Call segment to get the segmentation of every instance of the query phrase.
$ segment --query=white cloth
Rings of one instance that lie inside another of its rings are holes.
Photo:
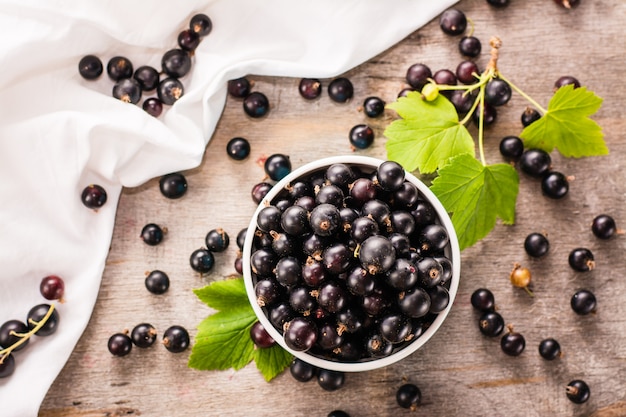
[[[319,0],[311,3],[288,0],[193,0],[182,3],[114,0],[96,2],[77,0],[0,0],[0,160],[0,323],[10,319],[24,320],[30,307],[45,301],[39,293],[39,282],[44,275],[57,274],[65,279],[68,302],[58,306],[61,317],[59,331],[48,338],[37,338],[16,355],[16,373],[0,381],[0,402],[3,416],[35,416],[48,389],[64,365],[89,320],[96,299],[114,225],[116,205],[122,186],[132,187],[166,173],[193,168],[199,164],[226,102],[226,81],[249,74],[324,78],[336,76],[389,48],[456,2],[456,0]],[[112,82],[105,73],[97,81],[85,81],[78,75],[78,61],[86,54],[96,54],[105,62],[116,54],[128,57],[136,66],[147,64],[160,69],[161,54],[176,46],[177,34],[187,26],[191,15],[202,12],[213,20],[213,29],[197,49],[190,74],[184,78],[185,95],[160,118],[152,118],[138,106],[129,105],[111,97]],[[108,202],[96,213],[81,204],[80,191],[90,183],[100,183],[108,192]]]

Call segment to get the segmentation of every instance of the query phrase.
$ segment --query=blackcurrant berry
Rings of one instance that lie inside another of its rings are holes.
[[[332,80],[328,86],[328,94],[331,99],[332,100],[338,103],[344,103],[348,101],[353,97],[354,93],[354,88],[352,83],[349,79],[344,77],[340,77]]]
[[[376,180],[378,181],[378,185],[385,191],[395,191],[401,187],[405,179],[405,170],[400,164],[394,161],[386,161],[380,164],[376,172]]]
[[[205,237],[205,243],[208,250],[214,252],[221,252],[225,251],[228,247],[230,242],[229,236],[224,229],[220,228],[216,228],[209,231]]]
[[[575,313],[582,315],[586,315],[591,313],[595,313],[597,307],[597,303],[595,295],[591,291],[582,289],[576,292],[571,298],[570,304]]]
[[[39,304],[30,309],[28,313],[26,323],[31,331],[42,321],[49,312],[52,307],[48,304]],[[59,324],[60,316],[57,309],[54,309],[46,321],[35,334],[39,336],[49,336],[56,332]]]
[[[574,77],[573,76],[565,75],[567,76],[562,76],[557,79],[554,84],[554,90],[558,89],[567,85],[573,85],[574,88],[579,88],[581,85],[579,81]],[[563,0],[566,1],[568,0]]]
[[[335,391],[343,387],[345,380],[345,375],[343,372],[324,369],[319,369],[317,375],[317,380],[320,387],[326,391]]]
[[[567,177],[563,174],[559,172],[555,171],[549,171],[542,177],[541,181],[541,185],[542,193],[546,196],[553,199],[559,199],[564,197],[568,193],[569,189],[569,181]]]
[[[429,313],[431,306],[431,300],[429,294],[422,288],[417,288],[405,292],[401,292],[398,298],[398,306],[403,314],[411,318],[419,318],[424,316]]]
[[[235,160],[242,160],[246,159],[249,155],[251,150],[250,144],[248,140],[242,137],[235,137],[230,139],[226,147],[227,155]]]
[[[190,29],[202,37],[207,36],[211,32],[212,28],[212,22],[210,18],[204,14],[195,14],[190,20]]]
[[[110,353],[116,356],[120,357],[125,356],[131,352],[133,344],[131,338],[125,333],[114,333],[108,340],[107,346]]]
[[[259,321],[257,321],[250,327],[250,336],[252,340],[256,347],[261,348],[268,348],[276,344],[275,340],[274,340]]]
[[[60,277],[56,275],[50,275],[43,278],[40,284],[40,292],[45,299],[50,300],[58,300],[62,302],[65,288],[64,280]],[[0,347],[2,344],[0,341]]]
[[[141,98],[142,92],[141,88],[139,84],[135,79],[129,78],[124,78],[117,82],[113,87],[112,93],[113,97],[118,99],[124,102],[133,104],[137,104]]]
[[[122,79],[132,77],[133,73],[133,66],[131,62],[128,58],[120,56],[116,56],[111,58],[107,64],[107,73],[110,78],[114,81],[118,81]]]
[[[107,199],[107,194],[105,190],[102,186],[95,184],[91,184],[83,189],[81,196],[81,200],[86,207],[96,210],[101,207],[106,203]]]
[[[518,356],[524,351],[525,347],[525,339],[522,334],[513,330],[512,326],[509,326],[507,333],[502,336],[501,341],[501,348],[504,353],[510,356]]]
[[[421,402],[421,397],[422,397],[420,389],[416,385],[411,383],[407,383],[399,387],[396,393],[396,400],[398,405],[403,408],[415,410]]]
[[[388,238],[379,235],[375,235],[366,239],[361,245],[358,255],[361,264],[370,274],[374,275],[388,271],[394,265],[395,259],[395,250]]]
[[[312,100],[320,96],[322,91],[322,84],[319,79],[311,78],[301,78],[298,89],[299,92],[302,97],[308,100]]]
[[[585,272],[594,269],[595,265],[594,255],[591,250],[587,248],[580,247],[572,250],[568,257],[568,262],[571,268],[577,271],[581,272]]]
[[[259,204],[267,194],[273,186],[269,183],[265,182],[261,182],[254,185],[251,191],[251,196],[253,201],[257,204]]]
[[[3,348],[7,348],[16,344],[22,337],[18,335],[28,333],[29,329],[26,323],[16,319],[7,321],[0,326],[0,346]],[[14,352],[20,350],[26,347],[30,340],[29,338],[26,338],[21,344],[14,348]],[[17,333],[17,335],[12,333]]]
[[[185,351],[189,347],[190,343],[190,339],[188,331],[183,327],[179,325],[173,325],[164,331],[162,342],[167,350],[173,353],[179,353]]]
[[[363,106],[363,110],[367,117],[374,118],[381,116],[384,112],[386,103],[381,98],[374,96],[370,96],[372,97],[367,97],[364,101]]]
[[[162,71],[169,77],[178,79],[185,76],[190,71],[192,63],[188,53],[181,49],[176,48],[168,51],[163,55],[161,62]]]
[[[141,66],[134,71],[133,78],[136,82],[137,81],[142,91],[150,91],[155,90],[159,83],[159,74],[157,70],[153,67],[149,66]]]
[[[290,173],[292,168],[290,160],[288,156],[283,154],[273,154],[266,158],[264,165],[264,169],[269,178],[275,181],[279,181],[283,178]]]
[[[497,312],[493,311],[487,311],[479,318],[478,323],[479,330],[486,336],[493,337],[500,335],[504,329],[504,320],[502,316]]]
[[[419,91],[428,83],[430,78],[433,76],[432,72],[430,68],[424,64],[420,63],[417,63],[410,66],[407,71],[406,76],[406,80],[409,85],[414,89]]]
[[[243,107],[245,114],[253,118],[260,118],[264,116],[269,112],[270,108],[269,100],[266,95],[260,92],[252,92],[245,97],[243,101]]]
[[[0,364],[0,378],[4,378],[8,377],[14,373],[15,367],[15,360],[13,354],[9,353],[10,354],[3,355]]]
[[[459,42],[459,51],[462,55],[473,58],[479,56],[482,48],[480,40],[474,36],[464,36]]]
[[[88,80],[93,80],[99,78],[103,71],[103,65],[101,60],[97,56],[93,55],[87,55],[80,59],[78,66],[79,73],[82,77]]]
[[[311,349],[317,340],[317,327],[313,321],[304,317],[297,317],[285,324],[283,333],[284,341],[287,347],[295,351],[299,351],[303,352]]]
[[[316,367],[298,358],[294,358],[290,366],[290,372],[294,379],[300,382],[307,382],[311,380],[316,375],[317,371]]]
[[[525,127],[526,127],[533,123],[541,118],[541,114],[536,110],[532,108],[528,107],[524,110],[524,111],[521,116],[521,122],[524,128]]]
[[[451,35],[459,35],[466,31],[467,23],[467,19],[464,13],[457,9],[448,9],[442,13],[440,17],[439,24],[444,33]]]
[[[487,0],[487,3],[492,6],[497,7],[505,7],[509,5],[510,1],[511,0]]]
[[[198,33],[190,29],[184,30],[179,33],[177,40],[179,47],[183,50],[187,52],[193,52],[198,46],[200,42],[200,37]]]
[[[158,270],[153,270],[147,274],[144,283],[147,290],[152,293],[159,295],[165,293],[169,288],[170,284],[170,280],[167,274],[162,271]]]
[[[227,91],[230,96],[235,98],[242,99],[249,95],[251,91],[251,84],[249,80],[245,77],[229,80],[227,84]]]
[[[159,187],[161,194],[167,198],[172,199],[177,199],[182,197],[186,193],[188,186],[186,178],[182,173],[171,173],[165,175],[160,178],[159,183]]]
[[[145,100],[142,105],[143,110],[149,114],[154,117],[158,117],[161,115],[163,108],[163,104],[158,98],[154,97],[150,97]]]
[[[137,325],[132,329],[130,337],[134,345],[140,348],[145,348],[149,347],[153,345],[157,338],[157,332],[155,328],[151,324],[147,323],[142,323]]]
[[[455,73],[458,81],[464,84],[471,84],[475,83],[478,79],[479,70],[477,65],[475,62],[468,60],[464,60],[458,64]]]
[[[551,166],[551,156],[546,152],[539,149],[529,149],[524,151],[519,160],[520,167],[523,172],[532,177],[539,178],[543,177],[549,170]]]
[[[549,250],[549,242],[546,236],[541,233],[533,232],[528,235],[525,239],[524,244],[524,248],[527,254],[530,256],[537,258],[544,256]]]
[[[552,338],[548,338],[542,340],[539,345],[538,349],[541,357],[547,360],[553,360],[562,356],[561,348],[559,342]]]
[[[522,155],[524,151],[524,144],[520,137],[514,136],[505,136],[501,141],[499,147],[500,152],[503,157],[512,161],[517,161]]]
[[[511,88],[507,82],[498,78],[495,78],[488,82],[485,88],[485,102],[493,106],[501,106],[505,104],[510,100],[512,93]]]
[[[140,236],[144,243],[153,246],[157,245],[161,243],[167,231],[167,228],[162,228],[158,225],[153,223],[147,223],[142,229]]]
[[[471,296],[471,303],[473,307],[479,311],[484,312],[488,312],[494,310],[495,306],[495,298],[493,294],[489,289],[483,288],[479,288],[474,291]]]
[[[597,237],[601,239],[609,239],[618,233],[618,230],[614,218],[606,214],[602,214],[595,217],[592,222],[591,227],[592,233]]]
[[[358,124],[351,128],[349,135],[349,140],[351,145],[358,149],[364,149],[368,148],[373,144],[374,140],[374,133],[373,129],[369,126],[365,124]]]
[[[165,79],[160,82],[157,88],[157,95],[159,99],[163,104],[168,105],[172,105],[181,98],[184,94],[184,88],[182,83],[176,78],[171,77]]]
[[[208,250],[204,248],[200,248],[193,251],[190,257],[190,265],[193,270],[202,274],[211,271],[213,267],[215,262],[213,253]]]
[[[568,383],[566,387],[566,395],[569,400],[577,404],[581,404],[585,402],[589,399],[590,395],[590,389],[587,383],[582,380],[573,380]]]

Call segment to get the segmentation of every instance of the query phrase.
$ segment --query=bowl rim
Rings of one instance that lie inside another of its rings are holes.
[[[366,166],[376,169],[386,160],[360,155],[340,155],[315,160],[305,164],[293,170],[286,176],[275,184],[260,202],[251,218],[246,234],[242,253],[243,277],[245,287],[250,303],[257,318],[276,342],[280,346],[297,358],[317,367],[329,370],[344,372],[357,372],[373,370],[388,366],[405,358],[419,349],[436,333],[449,313],[455,300],[458,289],[460,277],[460,249],[455,229],[447,212],[440,201],[424,183],[405,169],[405,178],[414,184],[418,190],[431,204],[435,210],[440,222],[448,232],[450,244],[450,254],[449,258],[452,264],[452,274],[449,291],[450,301],[445,309],[439,313],[432,323],[421,335],[401,349],[388,356],[360,362],[344,362],[328,360],[318,357],[307,352],[295,351],[285,345],[282,335],[274,327],[256,301],[256,296],[250,266],[250,258],[257,217],[261,209],[272,200],[291,182],[304,175],[324,168],[337,163]]]

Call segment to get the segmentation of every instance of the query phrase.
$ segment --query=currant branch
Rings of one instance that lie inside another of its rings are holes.
[[[4,362],[5,358],[13,351],[23,344],[32,336],[38,332],[46,323],[53,313],[55,308],[54,304],[51,304],[45,316],[41,320],[37,321],[30,319],[29,324],[35,325],[29,332],[23,333],[18,333],[14,331],[10,331],[10,335],[19,337],[20,339],[12,345],[4,349],[0,350],[0,365]]]

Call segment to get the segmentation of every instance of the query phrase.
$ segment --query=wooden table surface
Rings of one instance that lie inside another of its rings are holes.
[[[161,346],[134,350],[125,358],[112,357],[105,345],[113,333],[146,321],[161,331],[175,323],[189,328],[193,339],[198,323],[211,312],[191,291],[232,274],[237,253],[234,239],[238,231],[247,226],[255,205],[250,196],[251,187],[265,177],[257,159],[275,153],[288,153],[295,168],[320,157],[351,153],[347,133],[354,124],[369,122],[377,134],[374,146],[357,154],[386,158],[384,128],[395,116],[390,111],[381,119],[369,120],[357,109],[365,97],[376,94],[390,103],[405,86],[405,72],[410,65],[421,61],[432,69],[455,68],[461,58],[456,46],[459,38],[443,35],[436,19],[393,47],[345,74],[355,84],[355,98],[348,104],[332,103],[326,92],[314,103],[302,99],[297,92],[298,79],[250,76],[255,90],[264,92],[271,99],[271,113],[261,121],[245,117],[239,101],[229,98],[222,119],[208,146],[201,166],[186,173],[190,190],[182,200],[167,200],[160,195],[157,178],[135,189],[125,189],[121,198],[111,249],[95,309],[85,332],[43,403],[39,416],[324,416],[340,407],[352,416],[626,416],[626,235],[605,242],[593,237],[588,226],[595,215],[608,212],[622,225],[626,225],[626,171],[620,168],[626,155],[626,133],[624,87],[626,4],[623,0],[581,1],[581,6],[568,12],[548,0],[513,0],[508,8],[494,9],[483,0],[462,0],[457,5],[475,23],[475,33],[486,45],[493,34],[503,39],[499,67],[506,76],[545,106],[550,98],[556,78],[571,74],[605,100],[595,118],[603,128],[610,152],[609,156],[568,160],[553,152],[553,167],[576,177],[563,200],[551,200],[541,195],[540,183],[521,174],[515,226],[498,225],[488,237],[462,253],[462,272],[458,295],[448,318],[437,334],[419,351],[399,363],[380,370],[347,375],[344,388],[326,393],[314,382],[298,383],[286,372],[267,384],[252,364],[240,371],[200,371],[187,368],[189,351],[174,356]],[[501,352],[498,341],[479,334],[476,314],[469,302],[470,294],[479,287],[490,288],[507,323],[511,323],[526,337],[527,347],[520,357],[509,357]],[[498,122],[486,130],[486,150],[488,162],[500,162],[498,143],[503,136],[521,132],[520,116],[527,103],[516,94],[498,113]],[[203,245],[206,232],[217,227],[225,228],[233,242],[227,252],[218,254],[213,272],[201,278],[188,267],[189,253]],[[423,394],[423,404],[414,414],[397,406],[394,392],[405,381],[417,383]],[[599,307],[596,315],[578,316],[569,308],[571,294],[583,287],[595,291]],[[576,246],[590,247],[596,255],[597,267],[590,273],[576,273],[567,265],[568,252]],[[523,238],[533,231],[546,232],[552,244],[549,255],[533,261],[523,251]],[[510,285],[508,276],[514,261],[528,266],[533,271],[535,298]],[[144,288],[144,271],[164,269],[172,280],[169,292],[158,297]],[[168,236],[160,246],[148,247],[137,238],[142,226],[151,221],[168,227]],[[580,377],[591,386],[591,399],[583,405],[575,405],[565,397],[565,384]],[[237,135],[250,140],[253,151],[247,160],[236,162],[225,156],[226,142]],[[551,363],[540,358],[537,349],[540,340],[547,337],[558,338],[566,355]],[[484,66],[489,57],[485,49],[477,61]]]

